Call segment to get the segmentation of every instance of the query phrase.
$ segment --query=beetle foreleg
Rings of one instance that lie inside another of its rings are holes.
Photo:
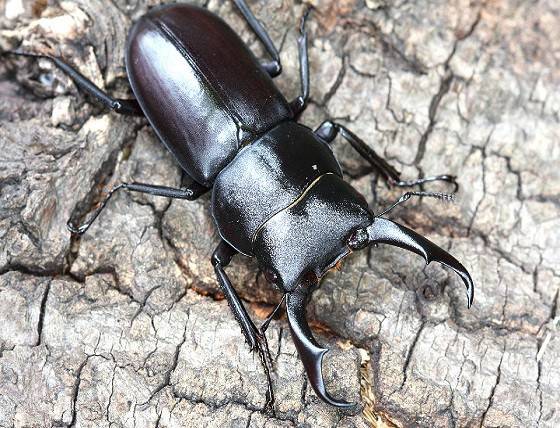
[[[97,100],[107,108],[121,114],[130,115],[136,115],[143,116],[143,112],[135,99],[118,99],[112,97],[102,90],[90,80],[77,70],[59,58],[54,56],[20,51],[9,51],[4,53],[15,55],[49,59],[60,69],[70,77],[75,83],[77,87]]]
[[[262,364],[264,368],[267,379],[268,385],[265,408],[273,411],[274,401],[274,394],[271,376],[272,366],[272,360],[269,349],[267,339],[263,331],[258,329],[254,324],[224,270],[231,260],[237,251],[224,241],[221,241],[212,256],[211,260],[220,286],[226,298],[235,318],[240,326],[243,334],[251,349],[258,352]],[[282,303],[273,311],[272,317]]]
[[[209,190],[209,189],[194,181],[187,187],[179,189],[163,186],[138,183],[122,183],[114,187],[108,192],[106,196],[99,204],[97,208],[92,214],[89,219],[77,227],[72,223],[71,218],[67,223],[67,227],[72,233],[81,234],[86,232],[105,207],[115,192],[121,189],[148,194],[156,196],[160,196],[178,199],[195,200]]]
[[[436,181],[442,181],[450,183],[454,186],[452,193],[456,192],[459,187],[455,176],[447,174],[425,177],[412,180],[402,180],[398,171],[372,149],[361,139],[347,128],[335,122],[328,120],[320,125],[315,131],[315,134],[328,143],[332,142],[339,133],[350,145],[380,173],[389,185],[400,187],[412,187],[419,186],[426,183]]]

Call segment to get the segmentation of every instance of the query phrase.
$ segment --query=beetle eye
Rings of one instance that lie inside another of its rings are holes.
[[[264,274],[265,278],[269,283],[276,284],[278,281],[278,274],[274,271],[270,269],[264,269]]]
[[[368,235],[366,229],[359,229],[354,231],[348,240],[348,246],[353,250],[359,250],[365,248],[369,244],[369,240]]]

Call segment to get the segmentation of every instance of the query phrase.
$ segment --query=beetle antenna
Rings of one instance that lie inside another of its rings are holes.
[[[414,191],[410,191],[405,193],[395,202],[375,217],[381,217],[391,211],[399,205],[407,201],[413,197],[429,197],[437,199],[444,202],[455,202],[457,196],[453,193],[433,192]]]
[[[397,174],[397,178],[389,177],[388,180],[389,184],[399,187],[411,187],[420,186],[426,183],[440,181],[449,183],[453,185],[453,189],[452,193],[456,193],[458,191],[459,187],[456,176],[447,174],[441,174],[443,175],[430,176],[416,179],[412,180],[400,180]]]

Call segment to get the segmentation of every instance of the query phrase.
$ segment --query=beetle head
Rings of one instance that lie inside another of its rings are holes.
[[[309,283],[304,277],[320,278],[341,259],[352,251],[348,246],[348,239],[357,228],[364,227],[371,223],[373,217],[364,198],[347,183],[335,174],[325,174],[317,180],[292,204],[269,219],[257,232],[253,241],[253,252],[257,258],[267,279],[285,292],[290,292],[303,283]]]

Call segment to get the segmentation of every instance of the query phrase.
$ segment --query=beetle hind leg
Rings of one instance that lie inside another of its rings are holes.
[[[21,51],[17,50],[4,52],[4,54],[9,54],[29,57],[49,59],[61,70],[73,80],[77,87],[101,103],[105,107],[120,114],[129,115],[143,116],[143,112],[135,99],[120,99],[112,97],[96,85],[76,69],[61,59],[55,56]]]
[[[237,251],[224,241],[221,241],[212,256],[212,263],[220,286],[225,296],[231,310],[240,327],[243,334],[252,351],[256,351],[258,354],[265,372],[267,379],[268,386],[266,396],[265,410],[274,411],[274,394],[271,373],[273,369],[272,360],[266,336],[264,332],[270,321],[281,305],[283,301],[276,307],[260,329],[256,327],[240,299],[224,269],[229,263]]]

